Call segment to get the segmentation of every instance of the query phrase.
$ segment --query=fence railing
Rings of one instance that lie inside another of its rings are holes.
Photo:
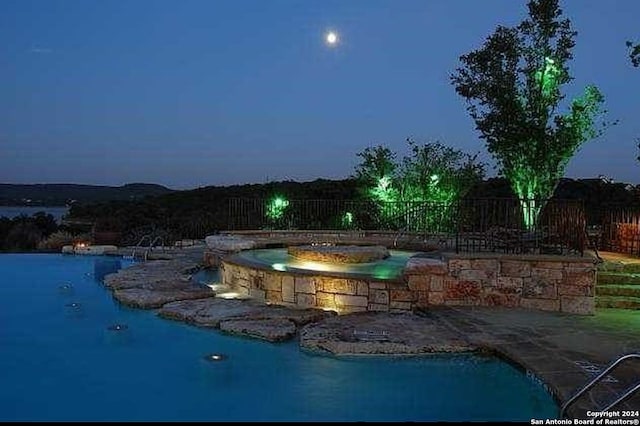
[[[472,252],[485,251],[513,253],[561,254],[574,253],[582,255],[587,245],[586,224],[582,202],[574,200],[550,200],[544,203],[539,200],[495,199],[469,199],[460,201],[455,213],[458,229],[456,236],[456,250]],[[540,209],[539,215],[534,214],[535,209]]]
[[[346,230],[391,230],[416,233],[445,235],[454,240],[456,251],[497,251],[517,253],[538,253],[561,254],[570,252],[582,254],[587,243],[583,202],[574,200],[548,200],[539,215],[532,215],[533,211],[541,205],[540,200],[524,200],[500,198],[482,199],[467,199],[449,203],[417,202],[382,202],[347,200],[281,200],[275,209],[272,200],[260,199],[233,198],[228,200],[228,230],[266,229],[311,230],[327,229]],[[529,217],[529,223],[525,223],[524,217]]]
[[[597,233],[597,242],[599,249],[609,251],[634,255],[640,255],[640,206],[624,206],[611,205],[607,206],[602,206],[592,220],[588,225]]]

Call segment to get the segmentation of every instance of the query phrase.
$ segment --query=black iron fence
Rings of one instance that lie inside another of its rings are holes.
[[[599,249],[603,250],[640,256],[640,206],[629,206],[610,205],[603,206],[590,216],[588,229]]]
[[[343,200],[275,200],[234,198],[228,200],[228,230],[266,229],[303,230],[334,229],[339,230],[392,230],[400,232],[424,233],[425,238],[433,234],[450,238],[454,242],[456,251],[499,251],[515,253],[538,253],[561,254],[569,252],[582,254],[587,243],[583,202],[574,200],[551,200],[545,203],[539,215],[532,214],[541,205],[540,201],[498,198],[488,199],[467,199],[449,203],[415,202],[386,202]]]
[[[233,198],[229,200],[228,230],[269,229],[297,229],[310,230],[329,229],[352,230],[400,230],[418,232],[455,232],[455,222],[451,213],[454,208],[452,204],[414,202],[394,202],[380,203],[372,201],[338,200],[282,200],[280,209],[273,209],[274,200]]]
[[[470,199],[460,201],[454,212],[457,224],[456,241],[456,251],[485,251],[515,253],[559,254],[575,253],[582,255],[588,243],[583,203],[575,200],[550,200],[544,203],[539,200],[527,200],[496,198],[492,199]]]

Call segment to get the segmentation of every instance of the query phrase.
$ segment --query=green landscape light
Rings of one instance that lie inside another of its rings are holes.
[[[387,176],[382,176],[378,181],[378,187],[383,190],[388,190],[391,184],[391,179]]]
[[[535,72],[535,78],[537,82],[541,85],[543,95],[547,98],[551,96],[558,86],[558,79],[560,72],[555,64],[555,61],[551,58],[545,56],[545,64],[543,70]]]
[[[349,228],[353,226],[354,218],[354,217],[353,213],[349,212],[345,212],[342,218],[342,226],[346,228]]]
[[[384,176],[379,178],[376,186],[370,190],[370,194],[373,199],[383,202],[391,202],[398,201],[397,193],[392,186],[392,178],[388,176]]]
[[[286,209],[289,205],[289,201],[285,198],[281,196],[276,196],[270,200],[267,205],[266,214],[267,217],[272,220],[277,220],[282,218]]]

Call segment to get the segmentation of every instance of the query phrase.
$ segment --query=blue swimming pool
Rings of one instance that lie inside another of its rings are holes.
[[[104,274],[115,271],[126,263],[115,258],[50,255],[8,255],[0,255],[0,421],[23,420],[66,421],[177,421],[181,420],[224,421],[333,421],[521,420],[555,417],[558,409],[551,397],[544,389],[508,364],[491,357],[465,356],[439,356],[415,358],[361,358],[341,359],[312,355],[300,351],[296,343],[274,344],[231,336],[158,318],[151,312],[121,307],[99,283]],[[204,356],[212,353],[226,354],[227,359],[219,362],[205,361]],[[116,324],[128,326],[118,331],[108,328]]]

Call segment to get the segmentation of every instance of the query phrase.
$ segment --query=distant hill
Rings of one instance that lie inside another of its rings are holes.
[[[119,187],[71,184],[0,184],[0,205],[25,206],[62,206],[74,203],[91,203],[111,201],[140,200],[148,196],[163,195],[174,191],[161,185],[140,183],[131,183]]]

